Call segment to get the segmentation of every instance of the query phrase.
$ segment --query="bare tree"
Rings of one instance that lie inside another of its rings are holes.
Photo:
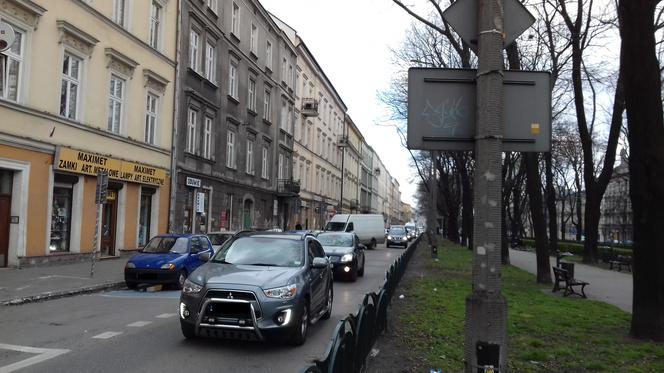
[[[621,38],[621,70],[625,77],[625,91],[629,139],[631,153],[629,161],[630,177],[630,195],[633,207],[634,243],[634,275],[633,312],[630,334],[637,338],[664,341],[664,257],[664,251],[661,240],[661,230],[664,225],[664,135],[664,121],[661,91],[660,66],[656,54],[655,29],[655,12],[658,0],[620,0],[618,8]]]

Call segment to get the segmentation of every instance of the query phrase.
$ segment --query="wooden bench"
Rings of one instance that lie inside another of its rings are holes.
[[[566,296],[574,294],[578,295],[584,298],[587,298],[584,291],[585,286],[590,284],[588,282],[582,281],[572,278],[567,270],[558,267],[552,266],[555,276],[555,280],[554,287],[552,291],[554,292],[563,288],[559,285],[564,284],[564,294],[562,295]],[[574,290],[575,286],[581,288],[580,293]]]
[[[620,272],[623,268],[623,267],[631,272],[632,270],[631,264],[632,262],[631,257],[627,256],[618,255],[614,260],[609,260],[610,269],[613,270],[615,265],[616,269]]]

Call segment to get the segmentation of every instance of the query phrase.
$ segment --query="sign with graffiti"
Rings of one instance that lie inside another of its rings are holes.
[[[468,69],[452,69],[410,68],[408,80],[408,117],[407,144],[409,149],[464,151],[474,150],[476,131],[476,70]],[[550,74],[546,72],[522,71],[505,71],[503,86],[503,137],[503,151],[550,152],[551,138],[551,97]]]
[[[121,181],[160,186],[165,185],[166,175],[166,170],[154,167],[121,160],[102,155],[72,149],[64,147],[58,147],[54,163],[54,169],[61,171],[95,176],[102,171],[107,171],[109,179]]]

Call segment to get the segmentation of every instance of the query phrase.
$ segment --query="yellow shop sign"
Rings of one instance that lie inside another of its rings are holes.
[[[166,170],[159,168],[144,165],[112,158],[98,154],[81,151],[63,147],[58,147],[54,167],[57,170],[94,176],[96,176],[100,171],[107,170],[110,179],[145,184],[161,186],[165,184]]]

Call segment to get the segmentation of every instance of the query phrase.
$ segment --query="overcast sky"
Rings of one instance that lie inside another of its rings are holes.
[[[389,114],[376,97],[378,92],[387,89],[393,72],[390,49],[400,46],[412,19],[401,9],[388,0],[260,0],[265,8],[297,31],[319,63],[347,106],[349,114],[364,136],[368,144],[373,147],[392,176],[399,181],[403,201],[414,205],[415,173],[409,166],[410,154],[402,147],[395,127],[385,126]]]

